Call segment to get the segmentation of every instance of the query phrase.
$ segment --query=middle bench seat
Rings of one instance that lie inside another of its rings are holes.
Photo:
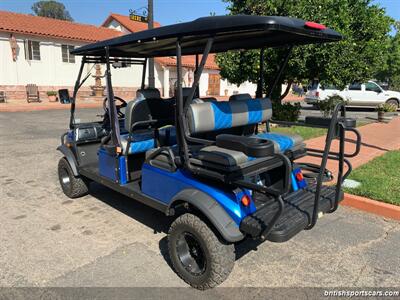
[[[121,142],[123,153],[128,154],[133,154],[142,153],[157,147],[154,130],[146,130],[146,131],[134,133],[132,134],[130,143],[128,142],[129,134],[125,134],[121,135]],[[175,127],[171,126],[167,126],[159,129],[159,139],[162,146],[166,145],[167,146],[176,145],[176,132]],[[129,143],[129,150],[128,148]]]

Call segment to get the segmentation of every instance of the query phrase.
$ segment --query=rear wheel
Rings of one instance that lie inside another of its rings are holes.
[[[398,109],[399,107],[399,103],[397,99],[390,99],[385,102],[388,104],[393,105],[397,107]]]
[[[203,290],[211,288],[223,282],[229,275],[233,268],[235,260],[234,245],[225,243],[218,238],[207,224],[198,217],[190,213],[186,213],[175,220],[171,226],[168,235],[168,243],[169,253],[173,267],[179,276],[192,287]]]
[[[58,169],[59,180],[64,194],[70,198],[76,198],[84,196],[88,193],[88,183],[83,178],[79,177],[75,177],[72,170],[70,165],[65,157],[59,160]]]

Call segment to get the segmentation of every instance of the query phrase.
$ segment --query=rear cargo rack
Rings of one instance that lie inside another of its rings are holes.
[[[337,104],[330,119],[326,118],[313,118],[311,124],[308,122],[296,122],[270,121],[274,123],[291,126],[301,126],[327,128],[326,142],[324,150],[319,149],[307,148],[307,155],[314,157],[320,157],[322,160],[316,180],[308,179],[308,186],[304,189],[288,194],[286,189],[277,194],[257,185],[252,185],[239,180],[235,182],[237,185],[255,190],[262,195],[265,204],[258,207],[256,212],[244,218],[240,225],[240,229],[251,236],[278,242],[286,241],[303,229],[310,229],[314,227],[320,213],[331,213],[337,210],[339,202],[343,199],[342,185],[344,180],[348,177],[352,169],[352,165],[347,158],[355,157],[359,153],[361,146],[361,135],[355,127],[355,119],[346,118],[346,107],[342,104]],[[338,174],[335,186],[327,186],[322,184],[326,173],[326,167],[328,159],[338,161]],[[353,153],[345,153],[345,133],[348,131],[353,132],[356,136],[355,144],[356,146]],[[331,146],[334,139],[339,139],[339,151],[335,152],[331,151]],[[348,169],[344,174],[344,164]]]

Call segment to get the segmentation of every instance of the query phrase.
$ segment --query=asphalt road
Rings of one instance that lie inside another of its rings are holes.
[[[73,201],[64,196],[59,186],[56,169],[61,154],[56,151],[60,136],[68,126],[68,110],[19,113],[0,113],[0,225],[0,286],[73,286],[130,287],[186,287],[170,267],[166,253],[166,231],[171,220],[156,211],[98,185],[92,183],[90,195]],[[341,207],[335,214],[323,216],[313,230],[302,232],[288,242],[281,244],[266,242],[260,245],[249,243],[237,245],[237,260],[234,270],[223,286],[228,287],[387,287],[399,286],[400,270],[400,223],[350,209]],[[93,116],[97,113],[93,110],[83,110],[84,115]]]

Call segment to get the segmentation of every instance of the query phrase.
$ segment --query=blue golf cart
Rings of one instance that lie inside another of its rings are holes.
[[[235,258],[235,243],[256,239],[260,241],[285,242],[303,230],[313,228],[319,216],[335,211],[343,197],[342,183],[352,170],[348,158],[358,155],[361,141],[354,119],[347,118],[344,105],[337,105],[331,118],[309,117],[300,122],[285,122],[272,119],[271,94],[281,78],[293,47],[303,45],[338,41],[343,37],[335,31],[318,24],[288,17],[248,16],[214,16],[126,35],[77,48],[72,53],[83,57],[71,100],[70,128],[61,138],[61,144],[58,149],[63,155],[58,166],[59,181],[64,192],[70,198],[81,197],[89,192],[89,183],[94,181],[162,212],[174,219],[168,233],[168,251],[174,270],[185,282],[198,289],[211,288],[223,282],[233,269]],[[218,101],[213,98],[199,97],[199,81],[209,54],[230,51],[244,51],[248,49],[260,49],[259,82],[255,99],[248,94],[232,95],[228,101]],[[85,64],[106,64],[107,96],[104,100],[104,116],[100,122],[81,123],[75,117],[75,100],[79,89],[90,75],[82,76]],[[145,87],[147,62],[151,57],[176,57],[177,86],[174,98],[161,98],[159,90]],[[135,70],[142,70],[142,82],[136,99],[126,101],[114,95],[110,70],[138,64]],[[269,125],[273,123],[289,126],[309,126],[327,129],[325,149],[307,149],[301,136],[271,132]],[[285,55],[268,90],[264,92],[264,50],[270,47],[286,48]],[[189,88],[182,88],[182,58],[186,55],[194,55],[197,59],[193,85]],[[337,160],[339,172],[335,184],[324,184],[328,180],[333,180],[333,175],[326,169],[327,159]],[[349,130],[356,134],[354,153],[345,153],[345,135]],[[307,156],[320,157],[321,163],[317,165],[298,163],[297,159]],[[333,139],[338,139],[339,152],[331,151]]]

